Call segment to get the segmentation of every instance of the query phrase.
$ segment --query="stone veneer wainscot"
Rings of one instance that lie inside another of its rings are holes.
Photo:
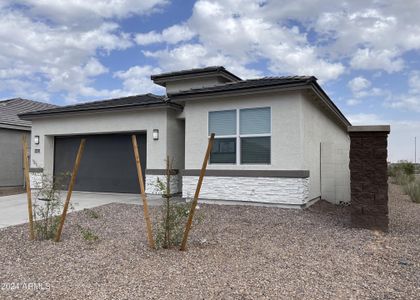
[[[309,177],[303,178],[269,177],[251,177],[247,176],[241,177],[217,176],[205,176],[200,193],[200,199],[213,200],[226,200],[242,202],[254,202],[272,204],[279,204],[303,207],[309,202]],[[198,176],[182,176],[182,196],[185,198],[193,198],[198,180]]]

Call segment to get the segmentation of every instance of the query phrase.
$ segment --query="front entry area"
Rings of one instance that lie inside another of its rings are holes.
[[[81,138],[86,138],[86,142],[84,151],[75,183],[74,190],[78,191],[101,192],[132,193],[140,193],[131,137],[132,133],[126,133],[122,134],[108,134],[77,136],[56,136],[54,142],[54,176],[67,173],[71,173]],[[146,166],[146,133],[136,134],[144,178]]]

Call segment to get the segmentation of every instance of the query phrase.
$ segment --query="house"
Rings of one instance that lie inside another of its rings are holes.
[[[81,191],[139,193],[130,137],[133,132],[137,135],[146,185],[146,192],[152,194],[160,193],[155,181],[164,176],[166,156],[173,159],[172,191],[179,192],[187,198],[193,195],[210,133],[214,132],[216,137],[200,196],[204,200],[231,203],[245,202],[304,208],[320,198],[336,203],[350,201],[349,149],[350,142],[347,130],[349,122],[319,85],[314,76],[290,76],[243,80],[223,67],[207,67],[150,76],[153,82],[166,88],[166,96],[148,94],[54,108],[20,115],[23,120],[32,121],[32,160],[48,174],[57,174],[71,170],[81,137],[88,137],[75,188]],[[39,145],[33,142],[39,139]]]
[[[23,168],[23,160],[22,135],[26,135],[28,141],[30,140],[31,124],[30,120],[23,120],[18,117],[18,114],[36,110],[40,110],[55,107],[54,105],[18,98],[0,101],[0,194],[13,193],[22,191],[24,185]]]

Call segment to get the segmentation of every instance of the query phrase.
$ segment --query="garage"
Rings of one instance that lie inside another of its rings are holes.
[[[77,152],[81,138],[86,138],[86,144],[75,183],[74,190],[80,191],[101,192],[136,193],[140,192],[131,138],[132,133],[117,134],[109,134],[78,136],[56,136],[54,139],[54,176],[67,173],[72,171]],[[136,133],[142,167],[144,177],[146,166],[146,133]]]

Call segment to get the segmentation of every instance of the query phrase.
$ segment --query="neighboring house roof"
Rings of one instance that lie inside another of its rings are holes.
[[[282,76],[280,77],[267,77],[256,79],[243,80],[238,82],[231,82],[220,85],[210,86],[212,87],[195,88],[168,94],[170,101],[181,102],[204,97],[224,94],[235,94],[243,92],[266,91],[272,89],[278,90],[281,89],[287,90],[303,88],[310,88],[323,100],[325,104],[341,121],[344,126],[350,126],[351,124],[317,82],[317,78],[313,76]]]
[[[122,109],[134,107],[172,107],[182,109],[182,106],[178,104],[168,102],[166,97],[152,94],[146,94],[142,95],[138,95],[118,98],[84,103],[75,105],[64,106],[40,111],[35,111],[18,115],[23,119],[29,120],[37,116],[43,116],[60,114],[73,112],[74,113],[86,111],[93,111],[115,109]]]
[[[19,114],[47,109],[57,107],[56,105],[24,99],[18,98],[12,98],[14,99],[2,100],[0,102],[0,128],[16,129],[21,130],[30,130],[31,126],[31,122],[27,120],[23,120],[18,117]]]
[[[158,74],[156,75],[152,75],[151,78],[155,83],[166,87],[166,82],[174,80],[183,80],[193,78],[201,77],[216,76],[223,77],[226,81],[233,82],[241,81],[241,78],[225,69],[223,66],[210,66],[212,67],[199,68],[184,70],[165,73]]]

